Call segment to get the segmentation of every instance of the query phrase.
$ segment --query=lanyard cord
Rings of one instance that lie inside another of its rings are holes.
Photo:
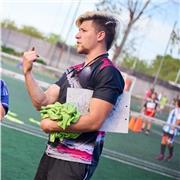
[[[82,71],[83,69],[92,64],[97,60],[98,60],[102,57],[108,57],[109,54],[107,53],[100,55],[88,63],[84,66],[82,67],[78,70],[77,70],[74,68],[67,72],[69,73],[66,74],[69,74],[74,71],[75,73],[79,72],[78,73]],[[84,61],[84,63],[85,63],[85,62]]]
[[[106,53],[101,55],[100,55],[91,61],[81,68],[80,69],[78,72],[80,72],[85,68],[90,65],[91,65],[96,61],[100,59],[102,57],[108,57],[108,53]]]

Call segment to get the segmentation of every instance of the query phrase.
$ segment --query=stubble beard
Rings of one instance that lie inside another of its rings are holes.
[[[89,50],[82,46],[79,48],[77,46],[77,52],[80,54],[86,54],[84,55],[88,54]]]

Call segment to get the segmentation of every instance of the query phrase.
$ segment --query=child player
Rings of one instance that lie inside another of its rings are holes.
[[[153,93],[152,93],[151,97],[147,99],[142,110],[142,111],[144,114],[145,115],[150,117],[154,117],[156,112],[157,106],[158,105],[157,102],[157,93],[155,92]],[[152,121],[150,120],[144,119],[143,122],[142,127],[142,131],[145,131],[145,134],[148,135],[150,131],[152,125]],[[147,126],[147,128],[145,127]],[[146,128],[146,131],[145,129]]]
[[[180,100],[177,100],[175,104],[175,108],[170,112],[168,118],[166,122],[166,126],[165,124],[163,128],[163,133],[161,141],[160,152],[159,156],[156,157],[157,160],[163,160],[164,158],[165,150],[167,146],[169,150],[169,155],[164,159],[167,160],[171,160],[173,156],[174,144],[173,146],[175,136],[176,136],[178,132],[178,128],[173,125],[180,125]]]

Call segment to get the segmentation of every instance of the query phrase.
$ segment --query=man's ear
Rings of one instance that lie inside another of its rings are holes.
[[[97,36],[97,40],[99,41],[103,41],[101,40],[105,39],[105,32],[103,31],[99,31],[101,32],[98,32]]]

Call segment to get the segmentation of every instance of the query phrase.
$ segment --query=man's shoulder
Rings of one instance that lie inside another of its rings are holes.
[[[0,81],[1,85],[1,93],[5,95],[8,95],[8,89],[6,83],[2,80]]]
[[[119,70],[113,63],[109,58],[103,58],[99,61],[98,61],[95,63],[94,64],[92,67],[92,70],[95,71],[99,74],[103,74],[103,73],[107,74],[111,73],[110,74],[114,72],[115,73],[116,71],[116,73],[118,72],[121,76],[121,74]]]
[[[0,80],[1,88],[3,88],[1,87],[6,86],[6,84],[2,79]]]
[[[102,69],[107,68],[111,67],[117,69],[115,65],[113,63],[109,58],[103,58],[101,61],[101,63],[99,67],[99,70],[104,70]]]

